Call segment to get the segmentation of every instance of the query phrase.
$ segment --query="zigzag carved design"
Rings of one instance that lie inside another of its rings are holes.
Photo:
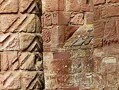
[[[43,80],[44,82],[43,73],[41,72],[23,72],[22,75],[22,82],[23,86],[22,84],[22,89],[26,90],[30,90],[41,89],[42,90],[44,87]],[[26,84],[26,82],[27,82],[27,83]]]
[[[23,70],[39,70],[37,71],[42,70],[43,66],[42,65],[42,59],[40,58],[42,58],[40,54],[39,53],[35,53],[25,52],[26,53],[21,53],[21,55],[19,59],[20,61],[20,68]]]
[[[41,6],[40,2],[42,1],[38,0],[29,0],[27,1],[21,0],[20,7],[20,11],[23,13],[27,13],[25,12],[30,13],[36,13],[40,14],[41,10]]]
[[[3,76],[3,82],[2,82],[4,89],[2,90],[7,89],[5,90],[10,89],[16,89],[20,88],[20,71],[16,72],[6,72],[2,74]]]
[[[13,34],[9,33],[5,34],[1,33],[3,34],[0,34],[0,51],[5,50],[19,50],[19,38],[18,40],[19,36],[18,34]]]
[[[15,52],[8,51],[10,52],[1,52],[0,55],[1,65],[1,69],[2,71],[13,70],[18,70],[19,66],[18,57],[18,53],[14,51]]]
[[[18,11],[18,0],[1,0],[0,3],[0,13],[12,13],[10,12],[15,13]]]
[[[21,50],[26,51],[28,51],[33,52],[33,51],[37,52],[42,51],[41,43],[42,45],[41,41],[42,43],[40,35],[27,34],[23,33],[22,35],[21,33],[20,40],[20,44]]]
[[[0,28],[1,32],[35,32],[36,30],[36,23],[38,23],[34,21],[37,21],[35,20],[39,18],[35,18],[38,16],[32,14],[30,15],[22,15],[18,17],[17,17],[14,15],[4,15],[0,16],[0,21],[1,19],[0,23],[2,23],[0,25],[2,25]],[[11,23],[6,23],[9,22]]]

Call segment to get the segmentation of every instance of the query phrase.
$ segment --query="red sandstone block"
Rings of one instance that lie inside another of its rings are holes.
[[[45,11],[51,11],[64,10],[64,0],[46,0],[42,2],[44,3],[42,4],[46,4],[44,6]]]
[[[86,12],[85,19],[86,24],[93,24],[94,20],[94,14],[91,12],[87,13]]]
[[[52,27],[46,27],[48,28],[44,28],[42,29],[42,33],[43,45],[43,51],[46,52],[50,51],[51,43],[51,33]]]
[[[108,5],[102,8],[102,15],[101,13],[102,18],[110,17],[119,15],[119,5]]]
[[[103,39],[101,38],[95,38],[93,42],[94,42],[94,47],[102,47],[103,45]]]
[[[119,35],[119,19],[117,19],[116,22],[116,27],[117,35]]]
[[[114,3],[119,2],[119,0],[107,0],[108,3]]]
[[[58,24],[68,24],[69,20],[70,22],[71,13],[69,12],[59,12],[58,15],[59,13],[58,18]]]
[[[64,60],[69,60],[70,58],[71,57],[69,52],[57,52],[53,54],[54,59],[58,59],[61,60],[59,59]]]
[[[75,25],[80,25],[84,24],[84,15],[81,13],[72,13],[71,17],[70,24]]]
[[[56,24],[55,25],[60,23],[58,23],[59,17],[59,11],[55,11],[53,12],[52,13],[52,24]]]
[[[79,12],[81,7],[80,3],[81,5],[80,1],[76,0],[66,0],[67,4],[66,2],[66,10],[69,11],[74,11]]]
[[[18,12],[19,7],[18,9],[19,6],[18,5],[18,0],[10,0],[4,1],[6,0],[0,0],[0,13],[14,13]]]
[[[51,50],[56,49],[58,47],[62,47],[64,43],[64,28],[63,30],[64,26],[54,26],[51,32]]]
[[[44,69],[45,74],[58,74],[56,75],[61,74],[67,74],[71,73],[71,61],[69,60],[65,60],[57,59],[59,60],[48,61],[44,62],[45,70]]]
[[[53,24],[64,25],[65,23],[65,25],[69,23],[71,15],[71,12],[68,12],[61,11],[53,13],[52,20]]]
[[[65,0],[58,0],[58,10],[63,11],[65,7]]]
[[[116,24],[116,19],[112,18],[111,18],[107,20],[105,24],[104,35],[105,40],[108,40],[106,41],[111,40],[112,40],[116,39],[117,35]]]
[[[52,24],[52,13],[50,12],[46,12],[44,15],[44,25],[47,26],[51,26]]]
[[[103,41],[104,46],[103,44],[104,47],[103,48],[104,53],[113,54],[113,55],[119,53],[119,46],[118,48],[119,44],[117,43],[113,43],[113,45],[111,41],[107,41],[106,43]],[[118,42],[118,41],[119,40],[115,41]],[[111,45],[110,46],[110,44],[111,44]]]
[[[72,37],[72,36],[74,33],[79,27],[79,25],[69,25],[64,28],[65,32],[65,41]]]
[[[105,0],[93,0],[94,5],[103,4],[107,1]]]
[[[94,17],[94,20],[99,20],[101,17],[101,7],[94,7],[94,15],[93,13]]]
[[[63,55],[64,57],[65,55],[65,53],[61,53],[64,54],[64,56],[63,54],[62,56],[60,55],[56,55],[59,56],[61,59],[55,58],[57,59],[52,59],[52,56],[48,56],[48,53],[47,56],[48,57],[50,58],[48,59],[43,58],[45,59],[44,64],[44,72],[47,74],[72,74],[76,73],[81,72],[83,67],[82,68],[83,64],[83,63],[85,59],[79,59],[73,61],[73,63],[70,59],[69,57],[69,59],[65,58],[64,60],[64,58],[62,59]]]
[[[103,20],[98,21],[94,22],[94,37],[97,38],[103,38],[104,35],[105,23]]]
[[[90,6],[91,8],[90,3],[91,5],[90,1],[91,0],[81,0],[81,11],[90,11]]]
[[[51,31],[52,27],[46,27],[48,28],[43,28],[42,31],[42,33],[44,45],[50,43],[51,41]]]

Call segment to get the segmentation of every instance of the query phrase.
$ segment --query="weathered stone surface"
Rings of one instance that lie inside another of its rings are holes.
[[[115,16],[119,15],[119,5],[106,5],[108,6],[105,5],[102,10],[102,14],[101,15],[103,18]]]
[[[119,0],[107,0],[108,3],[114,3],[119,2]]]
[[[7,89],[14,89],[15,90],[17,89],[17,90],[20,89],[21,85],[20,85],[21,72],[20,71],[15,71],[14,73],[13,71],[1,72],[0,74],[3,75],[1,76],[2,78],[1,79],[2,80],[2,86],[1,89],[5,90],[6,89],[7,90]],[[3,88],[2,88],[3,87]]]
[[[101,4],[103,4],[107,1],[105,0],[94,0],[94,5]]]
[[[2,52],[0,53],[1,61],[0,59],[1,63],[1,69],[2,71],[13,70],[11,71],[15,70],[18,70],[19,69],[19,65],[18,52],[16,51],[13,52],[11,51],[7,52]]]
[[[41,51],[42,51],[42,46],[41,48],[42,42],[41,44],[42,40],[41,42],[41,37],[38,33],[37,35],[33,34],[25,33],[21,33],[20,36],[20,49],[24,51],[24,50],[33,52],[34,51],[38,52]]]
[[[28,89],[29,90],[41,89],[42,90],[44,88],[43,83],[43,73],[42,72],[38,72],[34,71],[36,72],[32,71],[31,72],[27,71],[22,71],[21,76],[22,79],[21,80],[22,89],[24,90]]]
[[[41,8],[41,0],[27,0],[23,1],[25,0],[20,0],[20,12],[23,13],[30,13],[41,14],[42,13],[41,10],[42,6]]]
[[[43,3],[44,7],[43,5],[43,10],[46,11],[51,11],[64,10],[64,2],[65,4],[64,0],[44,0]]]
[[[50,88],[53,89],[61,87],[64,88],[71,87],[75,87],[76,84],[77,86],[76,78],[76,74],[74,79],[74,76],[69,74],[70,75],[46,75],[46,78],[45,79],[47,83],[46,84],[45,88],[48,89]],[[54,85],[54,83],[55,83],[55,84]]]
[[[40,25],[41,23],[38,16],[33,14],[29,15],[25,14],[26,15],[1,15],[0,18],[0,32],[27,32],[31,33],[36,32],[41,32],[41,26]]]
[[[42,31],[43,37],[43,42],[46,43],[50,43],[51,41],[51,28],[47,28],[43,29],[43,33]]]
[[[94,79],[95,86],[99,89],[112,90],[110,89],[117,90],[118,90],[118,67],[118,51],[119,53],[118,46],[118,26],[117,28],[118,22],[118,4],[118,0],[106,0],[104,1],[108,3],[100,2],[99,2],[100,0],[97,1],[100,3],[95,4],[95,11],[94,9],[95,20],[97,23],[94,22],[94,36],[97,38],[94,38],[94,44],[98,47],[95,47],[93,55],[95,65],[93,66],[96,67],[94,71],[95,74]],[[105,0],[101,0],[103,1]]]
[[[73,25],[80,25],[84,24],[84,18],[83,20],[84,15],[79,13],[73,13],[71,17],[71,19],[70,23]]]
[[[94,33],[94,37],[97,38],[103,38],[104,36],[105,23],[104,21],[96,21],[98,22],[94,22],[94,30],[95,28]]]
[[[43,64],[42,59],[42,55],[41,57],[40,53],[36,53],[24,52],[23,54],[22,52],[19,58],[20,65],[20,69],[25,70],[35,70],[33,71],[38,70],[38,71],[41,70],[42,72],[43,69],[42,62]]]
[[[17,13],[19,8],[18,4],[18,0],[1,0],[0,3],[0,13]]]
[[[58,12],[54,12],[52,16],[52,19],[53,23],[52,21],[53,24],[64,25],[68,24],[69,20],[70,22],[71,12],[68,12],[60,11]]]
[[[41,0],[0,0],[0,90],[43,90],[44,88],[44,81],[43,70],[42,51],[41,26],[41,17],[42,11],[41,4]]]
[[[73,0],[66,0],[66,5],[67,3],[66,8],[66,10],[69,11],[74,11],[72,12],[78,11],[79,13],[81,6],[80,5],[80,1],[76,0],[72,1]]]
[[[13,33],[15,34],[11,33],[4,33],[6,34],[0,33],[0,51],[7,50],[19,50],[19,34],[17,33]]]

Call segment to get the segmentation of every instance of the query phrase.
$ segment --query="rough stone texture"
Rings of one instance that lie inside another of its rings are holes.
[[[42,6],[40,0],[0,0],[0,90],[43,90],[45,87],[45,90],[119,90],[119,75],[118,71],[119,67],[119,54],[119,46],[118,42],[119,42],[119,7],[119,0],[42,0]],[[42,45],[42,36],[43,38],[43,48]],[[43,12],[43,14],[41,12],[41,6]],[[41,14],[42,14],[42,18],[40,18]],[[43,57],[42,54],[42,49],[43,50]],[[44,78],[45,80],[45,86],[44,83]]]
[[[119,61],[118,62],[119,56],[119,43],[118,45],[119,39],[118,37],[119,33],[118,29],[119,25],[119,0],[43,0],[43,14],[42,18],[43,34],[43,42],[44,56],[43,54],[44,62],[44,69],[45,85],[45,89],[48,90],[103,90],[119,90],[119,77],[118,79],[119,73],[118,74],[119,65],[118,67]]]
[[[78,90],[82,88],[82,90],[86,90],[89,85],[87,84],[86,88],[83,88],[86,86],[83,83],[89,82],[89,84],[92,78],[88,78],[88,74],[91,75],[88,73],[84,73],[84,71],[86,72],[83,68],[88,69],[87,72],[89,72],[92,70],[92,65],[88,62],[92,62],[91,53],[92,55],[92,45],[88,44],[92,41],[91,33],[92,35],[92,28],[89,30],[92,25],[88,25],[87,28],[83,27],[83,29],[79,29],[85,24],[92,24],[93,22],[92,1],[88,0],[43,0],[42,2],[43,6],[42,24],[43,30],[42,28],[43,42],[43,61],[44,69],[45,85],[45,89],[48,90],[57,90],[55,89],[62,90]],[[80,82],[81,79],[85,79],[85,82]],[[85,31],[80,33],[80,30],[84,30]],[[81,36],[82,34],[82,38],[78,38]],[[77,32],[75,35],[73,33]],[[78,49],[81,47],[83,49]],[[77,45],[81,44],[81,46]],[[87,67],[85,66],[83,65],[87,65]],[[82,72],[83,70],[83,73],[79,73]],[[87,62],[86,63],[86,64],[83,63]],[[77,46],[76,48],[74,47]],[[90,61],[85,61],[88,60]]]
[[[44,78],[43,73],[42,48],[41,27],[42,25],[40,19],[41,21],[41,13],[42,15],[41,6],[41,1],[39,0],[0,0],[0,90],[43,90],[44,88]]]
[[[119,54],[118,45],[118,26],[117,28],[118,22],[118,18],[119,13],[118,12],[119,8],[118,4],[119,0],[102,0],[103,2],[96,0],[99,2],[95,3],[94,10],[94,19],[95,17],[94,26],[94,40],[95,46],[93,56],[95,64],[94,62],[94,64],[95,70],[94,68],[95,73],[94,82],[97,89],[97,90],[101,89],[110,90],[117,90],[119,89],[118,80],[119,79],[118,76],[119,75],[118,72],[119,67],[118,66],[118,58],[119,60],[118,52]],[[101,41],[96,41],[99,40]],[[99,42],[101,43],[98,43]]]

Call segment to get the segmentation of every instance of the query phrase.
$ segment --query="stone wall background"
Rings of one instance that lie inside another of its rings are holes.
[[[119,77],[118,68],[119,70],[118,63],[118,51],[119,53],[118,46],[118,38],[119,0],[42,0],[42,6],[40,0],[0,0],[0,90],[43,90],[44,88],[47,90],[108,90],[118,90],[119,86],[118,75]],[[42,36],[43,38],[43,45],[42,42]],[[44,82],[44,76],[45,78],[45,85]],[[40,17],[42,13],[42,18]],[[43,55],[41,54],[43,50]]]
[[[118,78],[119,73],[118,72],[118,34],[119,4],[119,0],[43,0],[43,14],[42,18],[43,34],[43,42],[44,42],[43,46],[44,52],[43,51],[44,63],[44,71],[46,90],[48,89],[75,90],[118,90],[119,85]]]
[[[43,70],[42,59],[42,46],[41,29],[41,23],[40,19],[41,13],[41,1],[39,0],[0,0],[0,90],[43,90],[44,86]]]
[[[92,0],[44,0],[42,1],[43,7],[42,24],[43,30],[42,28],[43,42],[43,50],[44,48],[43,54],[44,70],[45,84],[45,88],[46,90],[53,89],[70,90],[78,90],[81,85],[81,84],[85,86],[85,83],[87,83],[87,81],[85,82],[80,83],[80,82],[82,75],[83,75],[87,76],[84,74],[84,70],[82,66],[83,65],[84,65],[83,61],[84,59],[86,63],[86,61],[88,57],[90,61],[91,55],[89,58],[87,54],[92,54],[91,49],[89,44],[92,39],[86,39],[87,41],[87,45],[82,45],[82,48],[85,48],[85,51],[84,49],[80,49],[80,47],[78,44],[76,45],[71,45],[77,43],[81,43],[83,41],[82,38],[87,37],[88,33],[94,29],[92,29],[93,17],[93,4]],[[79,28],[82,28],[83,25],[85,25],[84,27],[86,27],[83,29],[85,30]],[[84,68],[88,68],[91,66],[88,67],[88,60],[87,65],[87,67]],[[87,89],[87,87],[85,88],[82,87],[83,89]],[[80,32],[80,30],[84,30],[83,31]],[[82,36],[79,38],[80,34]],[[82,72],[83,70],[83,73],[79,73]],[[79,39],[79,40],[76,39],[80,38]],[[86,24],[91,24],[89,25]],[[83,35],[84,33],[84,37]]]
[[[118,30],[119,24],[118,26],[119,12],[119,0],[101,0],[97,1],[95,0],[94,3],[94,48],[95,46],[94,53],[95,67],[95,74],[96,72],[95,80],[95,82],[97,77],[97,88],[102,88],[106,90],[118,90],[119,88],[119,84],[118,79],[119,81],[118,74],[119,76],[118,69],[119,69],[118,64],[119,55],[118,54],[119,50],[118,49]]]

